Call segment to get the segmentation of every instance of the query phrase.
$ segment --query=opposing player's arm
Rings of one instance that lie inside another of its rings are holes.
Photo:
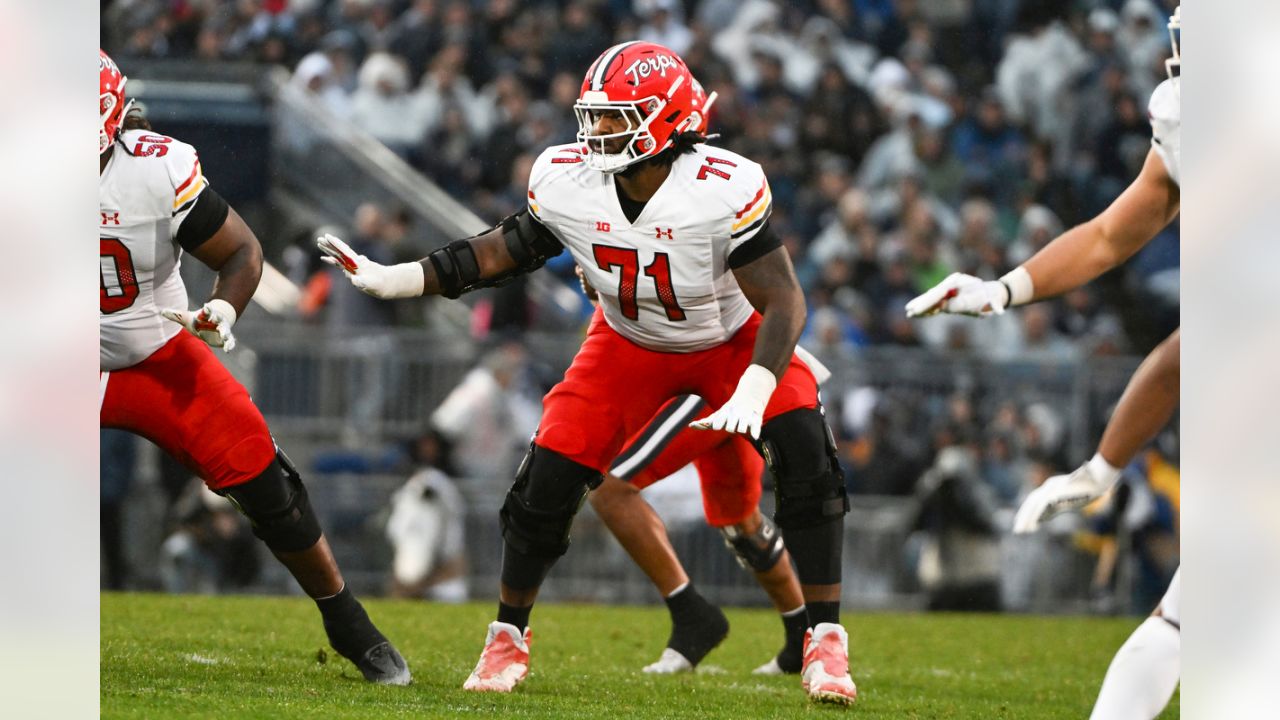
[[[1107,426],[1097,452],[1094,457],[1071,473],[1050,478],[1028,495],[1015,515],[1014,529],[1016,533],[1035,532],[1042,523],[1060,513],[1082,508],[1109,491],[1121,477],[1121,471],[1137,454],[1171,419],[1179,401],[1180,361],[1180,329],[1173,333],[1147,357],[1131,379]]]
[[[1083,285],[1124,262],[1159,233],[1178,213],[1180,202],[1179,186],[1171,179],[1161,158],[1152,150],[1148,154],[1141,173],[1109,207],[1096,217],[1068,231],[1050,243],[1023,265],[1030,277],[1033,290],[1031,301],[1053,297]]]
[[[521,274],[533,271],[564,250],[560,242],[527,208],[510,216],[491,229],[472,237],[453,241],[419,261],[385,267],[355,252],[338,238],[328,234],[317,239],[317,244],[324,254],[323,260],[341,268],[358,288],[370,295],[385,299],[432,295],[454,298],[475,289],[500,285]]]
[[[806,308],[805,301],[787,250],[779,246],[758,258],[733,270],[734,276],[747,299],[763,317],[754,348],[752,363],[767,368],[780,379],[787,369],[806,320]]]
[[[1146,357],[1129,382],[1107,425],[1097,452],[1112,466],[1120,468],[1128,464],[1171,420],[1180,400],[1180,329],[1175,331]]]
[[[937,285],[910,301],[906,307],[908,317],[925,316],[939,312],[983,316],[1000,313],[1010,307],[1056,296],[1085,284],[1124,262],[1148,242],[1177,215],[1180,204],[1180,190],[1169,174],[1163,160],[1153,149],[1148,155],[1141,173],[1109,207],[1096,217],[1060,235],[1026,262],[997,281],[986,281],[961,273],[954,273]]]

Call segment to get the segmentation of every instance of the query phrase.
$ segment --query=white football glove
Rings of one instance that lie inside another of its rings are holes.
[[[953,273],[937,285],[910,301],[906,306],[907,317],[919,317],[932,315],[940,312],[976,316],[998,315],[1003,313],[1009,303],[1009,291],[1001,281],[984,281],[976,277],[961,273]]]
[[[235,347],[236,342],[231,330],[237,318],[237,314],[232,304],[220,299],[213,299],[197,310],[161,309],[162,316],[181,325],[211,346],[221,348],[227,353]]]
[[[722,407],[708,416],[690,423],[690,428],[709,430],[722,430],[733,433],[748,434],[754,439],[759,439],[765,409],[778,381],[771,370],[752,363],[743,374],[733,395]]]
[[[1098,454],[1093,459],[1070,474],[1051,477],[1029,494],[1017,511],[1014,522],[1014,534],[1034,533],[1042,523],[1061,513],[1082,508],[1103,495],[1114,486],[1120,475],[1120,470],[1111,466]]]
[[[355,252],[344,242],[336,236],[327,233],[316,238],[317,247],[323,252],[322,261],[342,269],[354,286],[369,295],[382,299],[392,299],[419,296],[423,294],[425,279],[423,268],[420,262],[402,263],[390,266],[383,265]]]

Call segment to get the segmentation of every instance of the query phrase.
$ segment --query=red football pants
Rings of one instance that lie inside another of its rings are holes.
[[[756,313],[726,344],[692,353],[665,353],[645,349],[620,336],[597,313],[579,350],[565,376],[545,397],[542,420],[535,441],[539,445],[601,472],[606,472],[628,438],[638,433],[667,401],[684,393],[701,396],[713,411],[730,399],[744,370],[750,365],[761,317]],[[817,385],[809,368],[793,356],[789,367],[771,397],[764,414],[764,421],[795,409],[817,407]],[[726,433],[695,431],[715,436],[725,439]]]
[[[150,440],[184,464],[214,491],[245,483],[261,474],[275,457],[275,445],[265,421],[244,388],[214,356],[209,346],[192,334],[184,330],[146,359],[126,369],[100,372],[102,392],[99,425],[131,431]]]
[[[742,435],[685,428],[653,462],[631,478],[628,482],[642,489],[670,475],[691,462],[698,473],[707,523],[713,527],[722,528],[742,522],[756,511],[761,495],[761,479],[764,467],[762,458],[748,439]]]

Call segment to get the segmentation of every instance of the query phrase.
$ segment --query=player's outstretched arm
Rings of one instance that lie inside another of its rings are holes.
[[[238,214],[210,190],[206,190],[179,230],[177,240],[194,256],[217,273],[211,299],[201,308],[194,310],[170,308],[160,310],[163,316],[182,325],[211,345],[229,351],[236,345],[231,328],[247,307],[259,283],[263,262],[261,246],[252,231]],[[225,214],[221,222],[207,239],[199,239],[201,225],[209,227],[208,219],[219,216],[211,208],[218,204]]]
[[[387,266],[377,263],[354,251],[336,236],[326,234],[317,238],[317,245],[324,254],[323,261],[341,268],[355,286],[370,295],[384,299],[437,295],[453,298],[474,289],[499,285],[515,276],[541,267],[547,259],[560,253],[563,248],[553,234],[525,209],[505,219],[494,228],[472,237],[453,241],[419,261]]]
[[[1149,354],[1132,377],[1108,423],[1098,450],[1093,459],[1070,474],[1052,477],[1028,496],[1016,514],[1014,528],[1017,533],[1033,532],[1045,521],[1060,513],[1081,508],[1107,492],[1118,479],[1122,468],[1169,423],[1180,400],[1180,329],[1176,331]]]
[[[1026,262],[997,281],[985,281],[957,272],[907,304],[906,310],[909,317],[932,315],[939,312],[982,316],[1001,313],[1008,307],[1056,296],[1085,284],[1127,260],[1167,225],[1180,210],[1180,189],[1168,174],[1163,161],[1153,150],[1149,152],[1141,173],[1109,207],[1096,217],[1060,235]]]
[[[747,299],[763,317],[756,339],[751,364],[744,373],[732,397],[720,409],[703,419],[691,423],[691,427],[748,434],[758,439],[763,421],[763,413],[778,381],[786,371],[806,321],[805,301],[786,248],[778,247],[755,260],[733,270],[735,278]]]

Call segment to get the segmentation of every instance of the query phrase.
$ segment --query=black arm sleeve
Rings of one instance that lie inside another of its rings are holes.
[[[736,269],[746,265],[782,246],[782,240],[772,230],[771,226],[766,223],[758,233],[731,252],[728,259],[728,264],[731,269]]]
[[[213,236],[222,226],[229,214],[229,204],[211,188],[205,188],[192,202],[194,204],[180,226],[175,239],[183,249],[189,252],[193,251]]]
[[[503,286],[518,276],[540,268],[550,258],[559,255],[563,250],[563,245],[549,229],[530,214],[526,208],[504,219],[496,228],[501,230],[508,251],[517,264],[516,268],[494,277],[480,279],[479,265],[469,238],[455,241],[429,254],[428,258],[439,280],[443,296],[453,299],[474,289]]]

